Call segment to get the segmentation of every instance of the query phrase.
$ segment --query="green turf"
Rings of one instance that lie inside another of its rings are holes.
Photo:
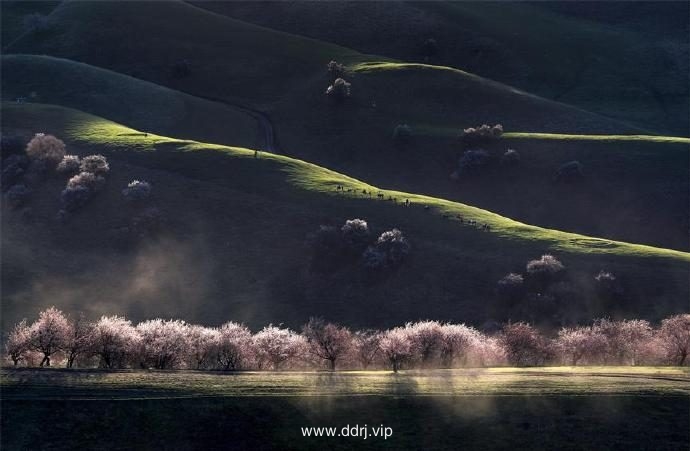
[[[686,368],[662,367],[547,367],[543,368],[477,368],[450,370],[407,370],[396,374],[389,371],[291,372],[241,372],[230,376],[221,372],[185,371],[148,371],[126,370],[117,371],[81,370],[41,370],[35,369],[3,370],[1,386],[6,399],[18,400],[31,399],[38,400],[63,399],[98,399],[103,396],[127,399],[157,399],[185,397],[294,396],[480,396],[619,395],[659,395],[690,396],[690,370]]]
[[[559,134],[537,133],[531,133],[509,132],[502,136],[507,139],[533,139],[556,140],[594,141],[614,142],[616,141],[623,142],[636,141],[666,143],[673,143],[690,144],[690,138],[667,136],[645,135],[599,135],[577,134]]]
[[[680,144],[690,144],[690,138],[671,136],[628,134],[623,135],[605,134],[579,134],[557,133],[519,132],[504,132],[501,138],[509,140],[544,140],[567,141],[629,142],[671,143]],[[428,134],[434,136],[459,137],[462,133],[461,129],[435,127],[431,126],[417,125],[412,128],[413,134],[422,136]]]
[[[355,449],[466,449],[470,450],[547,449],[685,449],[690,441],[686,426],[690,416],[688,408],[687,370],[667,368],[584,368],[509,369],[387,373],[258,373],[240,374],[128,371],[119,372],[34,370],[2,371],[2,447],[8,449],[82,449],[119,447],[129,449],[171,448],[180,449]],[[393,434],[385,440],[371,436],[371,428],[367,437],[304,438],[302,427],[336,427],[338,433],[345,426],[390,427]],[[44,424],[50,424],[51,434],[42,433]]]

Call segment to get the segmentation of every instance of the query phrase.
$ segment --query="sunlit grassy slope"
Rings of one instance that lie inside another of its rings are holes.
[[[520,140],[542,140],[565,141],[582,141],[605,142],[640,142],[659,143],[682,144],[690,144],[690,138],[673,136],[650,135],[628,134],[624,135],[606,134],[579,134],[557,133],[519,132],[504,132],[501,138],[509,140],[511,139]],[[456,138],[461,135],[462,131],[458,128],[445,128],[421,125],[417,125],[412,128],[412,133],[423,135],[442,136]]]
[[[255,147],[262,144],[258,139],[263,139],[255,119],[239,109],[201,99],[148,82],[107,70],[81,63],[54,57],[34,55],[3,55],[1,62],[3,68],[2,85],[3,98],[7,100],[23,97],[30,101],[62,105],[98,115],[105,116],[122,123],[134,125],[143,131],[185,138],[204,140],[208,142],[219,142],[248,147]]]
[[[555,140],[593,141],[617,142],[646,142],[690,144],[690,138],[669,136],[647,135],[600,135],[578,134],[559,134],[519,132],[508,132],[503,137],[507,139],[532,139]]]
[[[254,165],[253,178],[256,184],[279,183],[283,181],[296,188],[318,193],[356,198],[364,198],[362,191],[381,193],[387,198],[392,196],[401,201],[408,198],[415,206],[423,205],[433,208],[435,212],[451,216],[461,216],[466,220],[472,220],[491,226],[491,233],[501,238],[537,243],[555,250],[577,253],[614,254],[624,256],[666,257],[680,261],[690,262],[690,254],[671,250],[601,239],[523,224],[482,209],[442,199],[377,187],[347,176],[304,161],[285,156],[261,152],[260,165]],[[152,151],[159,145],[173,145],[183,152],[210,150],[217,151],[228,157],[240,160],[255,159],[255,152],[249,149],[208,144],[194,141],[184,141],[152,134],[143,137],[141,132],[101,118],[69,109],[47,105],[24,105],[4,104],[3,109],[11,123],[28,114],[41,121],[54,124],[61,123],[69,139],[82,144],[105,147],[117,151]],[[339,185],[345,188],[345,194],[338,194],[335,189]],[[378,200],[365,198],[365,202],[379,202]]]

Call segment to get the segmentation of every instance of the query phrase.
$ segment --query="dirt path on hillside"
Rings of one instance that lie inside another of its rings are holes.
[[[241,104],[231,103],[219,98],[204,96],[182,91],[191,96],[221,104],[225,106],[239,110],[252,117],[258,122],[260,131],[259,143],[257,145],[257,150],[273,153],[280,153],[275,134],[275,130],[269,117],[266,113]]]

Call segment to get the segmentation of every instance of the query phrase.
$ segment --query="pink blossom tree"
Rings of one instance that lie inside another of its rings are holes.
[[[44,355],[39,366],[50,366],[51,362],[51,356],[63,349],[66,343],[69,327],[69,323],[63,312],[53,307],[40,312],[38,320],[30,326],[30,348]]]
[[[597,362],[606,351],[607,345],[607,340],[605,335],[595,328],[587,326],[581,327],[565,328],[559,329],[558,336],[554,343],[555,348],[559,353],[562,359],[570,365],[575,366],[583,359],[590,363]]]
[[[140,338],[136,329],[132,326],[131,321],[127,320],[123,317],[115,316],[103,316],[94,324],[93,331],[93,353],[100,357],[100,365],[110,369],[126,366],[127,358],[131,356],[138,345]]]
[[[335,371],[337,361],[343,358],[352,349],[352,333],[347,328],[330,323],[326,323],[323,319],[317,318],[311,318],[307,324],[303,326],[302,334],[306,340],[308,347],[308,351],[314,356],[327,362],[331,371]]]
[[[440,327],[440,355],[443,366],[451,369],[458,358],[463,364],[467,362],[468,355],[472,347],[478,339],[479,334],[475,329],[468,327],[463,324],[445,324]]]
[[[661,337],[670,360],[676,365],[681,366],[685,364],[690,350],[690,314],[679,314],[665,319],[662,321],[659,333]]]
[[[535,366],[544,364],[549,355],[548,344],[535,328],[528,324],[523,322],[506,324],[502,332],[501,341],[507,353],[509,363],[516,366]]]
[[[652,339],[653,331],[649,323],[644,320],[631,320],[613,321],[609,319],[599,319],[594,322],[593,328],[597,330],[606,337],[607,349],[604,363],[625,364],[630,363],[635,366],[640,350],[644,344]]]
[[[397,327],[384,332],[380,342],[380,348],[383,354],[386,358],[391,366],[394,372],[398,372],[402,364],[410,359],[413,353],[412,345],[407,328]]]
[[[299,359],[303,356],[307,346],[305,339],[300,335],[289,329],[284,329],[269,325],[254,335],[253,340],[257,361],[257,365],[261,369],[268,365],[274,370],[280,369],[291,363],[294,365],[295,361]]]
[[[651,342],[653,335],[653,330],[648,321],[635,319],[633,320],[623,320],[620,325],[620,332],[622,336],[623,351],[625,356],[629,361],[631,365],[638,365],[640,356],[643,352],[646,343]]]
[[[27,326],[26,319],[24,319],[16,324],[8,335],[6,345],[6,352],[8,356],[12,361],[14,366],[16,367],[20,361],[24,360],[31,347],[31,332],[29,326]]]
[[[364,369],[367,369],[381,353],[380,344],[382,336],[381,332],[373,330],[356,331],[353,337],[354,354],[356,359]]]
[[[217,356],[216,351],[220,333],[217,329],[204,327],[197,325],[192,325],[187,328],[187,350],[189,362],[188,367],[198,369],[206,368],[214,364],[214,360]]]
[[[253,352],[252,334],[248,328],[241,324],[233,322],[224,323],[219,329],[216,338],[215,350],[217,361],[224,371],[241,369],[252,356]]]
[[[407,323],[406,328],[413,352],[415,358],[419,359],[423,367],[431,366],[438,356],[441,348],[442,336],[442,328],[440,323],[436,321],[422,321],[414,323]]]
[[[470,349],[470,356],[472,363],[482,367],[499,366],[506,365],[508,362],[508,353],[501,338],[497,337],[491,337],[478,333],[475,338]]]
[[[535,289],[542,290],[546,288],[549,284],[553,282],[562,274],[566,267],[557,259],[554,256],[547,254],[541,256],[541,258],[529,261],[526,266],[526,272],[527,280]]]
[[[65,154],[65,143],[51,134],[37,133],[29,142],[26,147],[26,152],[28,157],[33,160],[38,160],[47,162],[54,166],[58,164],[61,161]]]
[[[174,368],[181,362],[187,351],[186,347],[187,325],[184,321],[178,320],[169,320],[155,319],[139,323],[136,327],[139,337],[139,354],[140,364],[147,367],[151,366],[157,369],[170,369]]]
[[[76,359],[81,356],[87,354],[92,347],[93,334],[92,325],[81,313],[76,318],[68,323],[68,328],[65,335],[64,351],[66,358],[66,367],[72,368]]]

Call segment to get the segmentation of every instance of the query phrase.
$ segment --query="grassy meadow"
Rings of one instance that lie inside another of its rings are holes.
[[[391,373],[387,372],[209,374],[196,372],[88,371],[46,370],[4,370],[2,374],[2,408],[13,415],[3,415],[2,447],[63,449],[96,448],[111,441],[124,448],[225,449],[349,449],[363,447],[378,449],[425,448],[430,449],[593,449],[682,449],[688,442],[687,422],[690,418],[687,369],[665,368],[577,368],[522,369],[500,368]],[[374,437],[303,437],[301,427],[341,427],[365,424],[392,428],[392,435],[386,439]],[[51,434],[42,434],[32,427],[36,417],[51,425]]]

